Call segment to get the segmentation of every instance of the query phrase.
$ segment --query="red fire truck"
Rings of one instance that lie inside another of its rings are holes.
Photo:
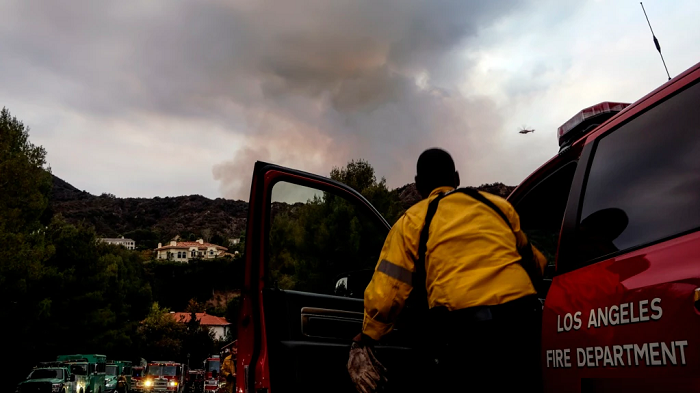
[[[145,377],[145,367],[133,366],[131,372],[131,376],[132,382],[131,387],[131,391],[138,392],[142,392],[144,388],[143,384],[143,380]]]
[[[533,243],[550,258],[548,283],[539,294],[543,301],[542,363],[546,392],[579,392],[591,389],[626,391],[696,391],[700,390],[700,347],[695,339],[700,328],[700,88],[700,63],[629,106],[624,103],[603,103],[586,109],[558,128],[561,151],[518,186],[508,199],[520,214],[521,225]],[[365,198],[350,187],[327,178],[258,161],[254,168],[246,233],[245,274],[238,328],[237,388],[239,392],[355,391],[347,376],[348,342],[362,329],[363,311],[362,291],[347,290],[366,286],[390,225]],[[390,371],[399,391],[411,391],[411,384],[423,375],[413,343],[397,328],[377,347],[378,356]],[[340,224],[333,227],[326,224],[333,211]],[[325,225],[295,225],[301,219]],[[281,203],[302,202],[286,211]],[[339,242],[352,238],[351,247]],[[295,230],[292,241],[284,235]]]
[[[213,355],[204,361],[204,390],[207,392],[214,392],[218,391],[220,386],[224,380],[221,376],[221,359],[219,355]]]
[[[143,390],[146,392],[173,392],[182,393],[184,390],[184,376],[185,372],[183,364],[171,361],[152,361],[148,363],[143,381]]]

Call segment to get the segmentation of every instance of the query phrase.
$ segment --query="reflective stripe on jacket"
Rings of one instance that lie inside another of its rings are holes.
[[[511,228],[487,205],[461,193],[456,193],[441,200],[430,227],[426,256],[426,282],[419,285],[426,285],[429,307],[446,306],[450,311],[481,305],[496,305],[536,293],[531,281],[520,262],[521,257],[517,248],[527,245],[527,238],[520,228],[519,217],[508,201],[495,195],[481,193],[503,211],[510,221]],[[452,187],[442,187],[433,191],[429,197],[410,208],[393,226],[383,246],[374,275],[364,294],[364,314],[363,333],[377,340],[392,330],[395,321],[414,285],[412,280],[418,253],[420,236],[429,203],[439,194],[451,191]],[[533,246],[534,257],[542,273],[546,264],[546,258]]]

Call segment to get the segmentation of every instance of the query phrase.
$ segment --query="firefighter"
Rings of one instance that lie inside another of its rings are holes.
[[[221,370],[221,375],[225,378],[226,382],[226,392],[230,393],[234,392],[236,379],[235,359],[233,349],[225,351],[229,354],[225,358],[222,365]]]
[[[442,149],[431,149],[422,153],[417,162],[416,187],[424,199],[412,207],[395,223],[386,239],[371,281],[364,293],[364,319],[362,332],[353,340],[347,369],[359,392],[373,392],[387,386],[387,371],[373,352],[374,345],[392,330],[410,294],[409,309],[413,306],[414,318],[411,322],[420,346],[425,348],[434,368],[428,381],[428,391],[499,391],[540,389],[539,342],[542,307],[535,293],[546,263],[544,256],[530,244],[520,228],[519,216],[505,199],[475,190],[459,189],[459,177],[451,156]]]

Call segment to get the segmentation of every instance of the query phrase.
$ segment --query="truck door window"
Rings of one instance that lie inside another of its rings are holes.
[[[268,253],[268,283],[276,288],[324,294],[338,294],[336,283],[344,276],[349,288],[343,288],[342,295],[361,298],[376,265],[387,231],[379,225],[376,217],[372,218],[359,206],[337,195],[286,182],[279,182],[273,186]]]
[[[532,244],[547,258],[548,268],[545,272],[545,279],[551,279],[553,274],[558,242],[571,185],[576,168],[576,162],[569,162],[548,176],[534,187],[521,199],[514,206],[520,217],[521,227]]]
[[[618,252],[635,248],[692,231],[700,228],[700,143],[700,113],[697,109],[700,101],[700,84],[696,83],[647,111],[598,141],[595,149],[585,190],[577,233],[577,266],[582,266]]]

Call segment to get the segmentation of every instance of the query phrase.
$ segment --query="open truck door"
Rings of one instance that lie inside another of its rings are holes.
[[[346,369],[351,339],[362,330],[363,312],[363,292],[370,280],[390,225],[364,197],[346,185],[323,177],[257,161],[254,171],[251,189],[245,248],[245,274],[238,334],[237,387],[238,392],[277,392],[316,391],[351,392],[355,391]],[[389,370],[390,381],[398,391],[407,391],[423,375],[411,346],[398,331],[389,335],[377,348],[378,358]]]

